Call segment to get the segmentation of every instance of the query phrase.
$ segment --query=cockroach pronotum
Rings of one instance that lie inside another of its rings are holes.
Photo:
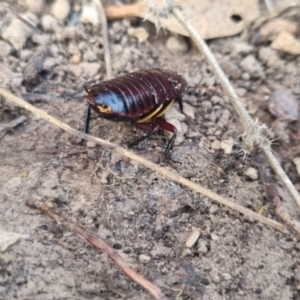
[[[187,85],[186,81],[183,77],[172,71],[155,68],[156,69],[141,70],[123,75],[119,77],[99,83],[95,85],[84,87],[87,93],[86,97],[90,107],[97,112],[102,117],[114,121],[132,121],[137,128],[148,132],[128,146],[133,146],[148,138],[159,129],[164,129],[173,133],[173,137],[169,140],[165,152],[167,156],[173,145],[176,137],[177,129],[171,124],[165,121],[162,117],[166,111],[170,108],[174,101],[178,101],[180,109],[183,113],[183,106],[181,97]],[[90,108],[88,109],[85,128],[87,134],[90,112]]]

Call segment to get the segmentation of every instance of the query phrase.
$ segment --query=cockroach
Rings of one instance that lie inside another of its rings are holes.
[[[146,131],[148,132],[128,146],[132,147],[149,137],[160,129],[164,129],[173,133],[173,135],[169,141],[165,151],[166,156],[172,148],[176,137],[177,129],[162,118],[165,113],[172,105],[176,100],[179,104],[180,109],[183,113],[182,95],[186,88],[187,84],[186,80],[181,75],[169,70],[155,68],[155,69],[140,70],[135,72],[129,73],[113,79],[105,81],[95,85],[84,87],[87,93],[86,97],[90,107],[99,114],[103,118],[114,121],[131,121],[139,129]],[[85,128],[87,134],[89,120],[90,108],[88,109]]]

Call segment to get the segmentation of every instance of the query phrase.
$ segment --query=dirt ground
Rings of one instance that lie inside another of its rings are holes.
[[[283,234],[253,221],[179,185],[111,151],[75,138],[1,98],[0,114],[1,122],[8,122],[24,114],[28,120],[0,140],[0,228],[9,232],[28,234],[31,238],[21,240],[0,254],[0,299],[33,299],[37,300],[64,299],[152,299],[149,294],[126,278],[102,253],[98,252],[44,214],[25,205],[26,200],[33,197],[52,202],[57,211],[82,227],[96,232],[118,251],[131,267],[161,288],[170,299],[300,299],[300,243],[293,234]],[[168,169],[231,199],[237,203],[279,221],[267,199],[264,185],[258,172],[258,179],[244,174],[249,168],[270,167],[258,151],[245,158],[237,145],[228,155],[221,150],[218,142],[238,139],[242,128],[233,109],[225,98],[205,92],[204,86],[217,86],[215,79],[203,57],[188,40],[178,40],[186,49],[178,52],[166,44],[173,34],[162,32],[156,37],[153,25],[138,19],[109,21],[109,36],[113,76],[145,68],[168,68],[184,75],[189,85],[182,99],[193,110],[194,118],[186,118],[180,122],[184,135],[172,150],[170,162],[165,160],[163,152],[167,139],[160,133],[133,149],[140,155]],[[75,2],[72,13],[66,24],[44,32],[42,36],[33,35],[19,50],[11,49],[7,55],[0,56],[1,68],[0,73],[1,85],[75,128],[82,130],[86,106],[83,86],[105,79],[103,40],[100,28],[78,22],[79,1]],[[300,154],[299,141],[290,135],[299,124],[278,122],[267,109],[270,97],[275,90],[286,88],[291,89],[299,102],[300,58],[277,52],[268,45],[254,45],[250,43],[252,31],[237,36],[209,41],[209,45],[224,68],[252,116],[267,124],[277,135],[280,130],[282,134],[274,146],[278,158],[295,185],[300,190],[299,176],[292,160]],[[106,121],[93,114],[89,133],[122,145],[140,136],[141,132],[128,125]],[[42,57],[45,52],[43,71],[38,85],[28,92],[23,84],[23,70],[33,55]],[[148,41],[140,42],[128,34],[129,29],[143,27],[150,33]],[[275,179],[286,207],[299,219],[297,209]],[[199,240],[190,248],[186,248],[185,242],[194,229],[200,232]],[[0,21],[2,30],[12,21],[12,17],[2,10]],[[25,11],[25,7],[11,0],[18,13]],[[254,65],[246,67],[245,58],[256,61]],[[42,16],[38,16],[36,22],[42,30]]]

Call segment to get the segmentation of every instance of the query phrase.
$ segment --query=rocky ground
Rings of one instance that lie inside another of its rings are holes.
[[[130,266],[162,289],[170,299],[284,299],[300,299],[300,244],[295,235],[281,233],[253,221],[173,182],[109,150],[73,137],[0,97],[0,122],[7,123],[22,115],[26,116],[27,121],[3,136],[0,142],[0,206],[1,210],[0,227],[5,231],[30,235],[0,254],[0,299],[152,299],[149,295],[137,285],[128,280],[102,253],[96,251],[47,216],[26,206],[24,201],[33,197],[50,201],[60,213],[79,225],[97,233],[118,251]],[[215,78],[204,59],[188,39],[161,32],[157,37],[153,24],[135,18],[109,22],[109,37],[113,76],[145,68],[169,68],[183,75],[189,84],[183,98],[188,116],[181,115],[176,104],[166,117],[176,124],[181,132],[171,153],[171,161],[166,161],[163,154],[167,138],[160,133],[133,149],[140,155],[178,174],[231,199],[237,203],[280,222],[267,198],[258,165],[269,171],[268,164],[258,151],[245,158],[238,145],[238,138],[243,129],[227,99],[207,91],[205,87],[218,86]],[[42,35],[33,34],[4,10],[0,11],[1,38],[0,43],[0,85],[75,128],[82,130],[86,105],[84,98],[84,86],[104,79],[106,75],[101,25],[83,24],[80,19],[82,8],[80,1],[60,2],[60,9],[39,8],[24,5],[23,1],[8,1],[17,11],[25,13],[43,31]],[[276,141],[274,152],[299,192],[300,185],[295,158],[300,157],[299,142],[299,81],[300,57],[275,51],[268,45],[250,43],[253,32],[249,30],[238,36],[213,40],[209,44],[252,116],[269,126]],[[91,134],[123,145],[143,134],[129,125],[109,122],[92,114]],[[284,204],[296,219],[300,217],[297,208],[272,174],[283,200]],[[149,34],[149,38],[141,43],[132,33],[141,27]],[[23,82],[30,77],[30,67],[39,72],[39,82]],[[187,248],[186,241],[192,232],[199,233],[199,239]],[[278,99],[288,99],[282,109]]]

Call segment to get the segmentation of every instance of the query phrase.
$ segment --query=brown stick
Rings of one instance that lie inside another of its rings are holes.
[[[56,126],[66,131],[71,134],[83,139],[88,140],[105,147],[112,149],[118,153],[129,158],[134,161],[152,170],[173,181],[183,185],[217,202],[241,213],[246,216],[271,227],[282,232],[286,232],[285,226],[273,220],[264,217],[242,206],[235,203],[224,197],[215,193],[208,189],[180,176],[145,159],[137,155],[133,152],[125,149],[110,142],[93,136],[88,135],[78,131],[48,114],[42,110],[39,109],[20,98],[12,94],[6,90],[0,87],[0,94],[7,98],[19,106],[23,107]]]
[[[148,7],[147,3],[143,1],[132,5],[118,6],[111,6],[105,7],[105,13],[106,17],[110,20],[123,18],[140,16],[141,17],[145,15],[147,11]]]
[[[83,240],[93,246],[97,249],[104,252],[114,264],[118,266],[122,271],[125,275],[145,289],[151,294],[153,295],[155,299],[161,300],[165,300],[167,299],[160,289],[142,276],[138,274],[128,266],[124,260],[116,250],[111,247],[102,239],[93,232],[89,232],[84,230],[76,225],[70,222],[64,217],[60,215],[52,209],[45,203],[39,200],[35,199],[30,199],[26,201],[26,205],[42,210],[46,214],[48,215],[58,223],[66,227],[78,236]]]

